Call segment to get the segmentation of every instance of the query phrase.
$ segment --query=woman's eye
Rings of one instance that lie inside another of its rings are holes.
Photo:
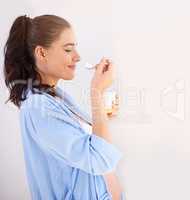
[[[66,52],[71,52],[73,50],[69,50],[65,49]]]

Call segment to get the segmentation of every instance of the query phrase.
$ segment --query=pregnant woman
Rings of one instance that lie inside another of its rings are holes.
[[[104,58],[96,65],[94,75],[91,81],[90,93],[91,101],[92,117],[80,109],[78,105],[70,95],[59,87],[57,85],[59,79],[68,80],[73,80],[75,73],[76,63],[81,59],[76,49],[76,41],[73,29],[69,22],[62,18],[54,15],[42,15],[32,19],[26,16],[21,16],[17,17],[12,25],[4,50],[5,55],[4,68],[5,83],[10,92],[9,100],[19,108],[20,112],[20,122],[27,177],[28,182],[31,194],[33,200],[119,200],[124,199],[123,191],[115,172],[116,167],[123,154],[113,145],[108,125],[109,117],[104,107],[103,96],[105,89],[112,84],[114,67],[113,63]]]

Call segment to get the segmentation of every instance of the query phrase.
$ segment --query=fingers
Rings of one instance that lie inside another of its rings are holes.
[[[108,117],[112,117],[117,115],[118,109],[114,109],[116,108],[112,109],[112,111],[107,113]]]
[[[117,104],[113,102],[112,105],[112,112],[114,113],[118,111],[119,109],[119,104]]]
[[[115,78],[114,77],[114,66],[112,61],[107,59],[107,65],[104,71],[105,72],[106,72],[111,75],[111,77]]]
[[[115,105],[119,105],[119,95],[117,93],[115,96],[115,103],[114,101]]]
[[[112,108],[108,110],[107,111],[108,118],[109,117],[113,117],[117,115],[119,108],[119,97],[116,93],[116,97],[115,101],[112,101]]]
[[[109,64],[108,63],[106,58],[102,58],[99,64],[96,65],[96,69],[97,73],[102,73],[105,67],[105,65]]]
[[[114,67],[112,62],[110,60],[109,63],[107,70],[111,73],[113,73],[113,71]]]
[[[113,62],[111,60],[104,57],[103,57],[100,62],[100,63],[95,66],[97,72],[99,73],[103,73],[108,71],[112,73],[113,69]]]

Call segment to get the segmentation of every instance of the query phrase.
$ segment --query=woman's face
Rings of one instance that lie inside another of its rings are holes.
[[[52,84],[56,84],[56,82],[60,79],[69,80],[73,79],[75,72],[76,68],[76,64],[79,60],[80,62],[80,57],[76,49],[76,42],[74,33],[72,29],[73,28],[67,28],[61,33],[59,38],[55,41],[52,44],[49,48],[39,50],[43,53],[42,57],[44,57],[39,61],[37,65],[39,70],[42,77],[42,82],[48,83],[52,85]]]

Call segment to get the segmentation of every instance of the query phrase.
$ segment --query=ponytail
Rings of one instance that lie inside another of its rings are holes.
[[[9,36],[5,45],[4,50],[4,69],[5,83],[8,88],[10,92],[10,96],[8,100],[7,101],[11,100],[15,105],[20,106],[19,104],[20,100],[24,100],[22,98],[22,94],[23,90],[27,87],[27,78],[31,76],[30,75],[32,71],[32,67],[34,64],[33,58],[29,55],[27,42],[28,34],[31,24],[31,19],[25,15],[26,16],[19,16],[14,22],[10,30]],[[19,95],[20,99],[16,98]]]

